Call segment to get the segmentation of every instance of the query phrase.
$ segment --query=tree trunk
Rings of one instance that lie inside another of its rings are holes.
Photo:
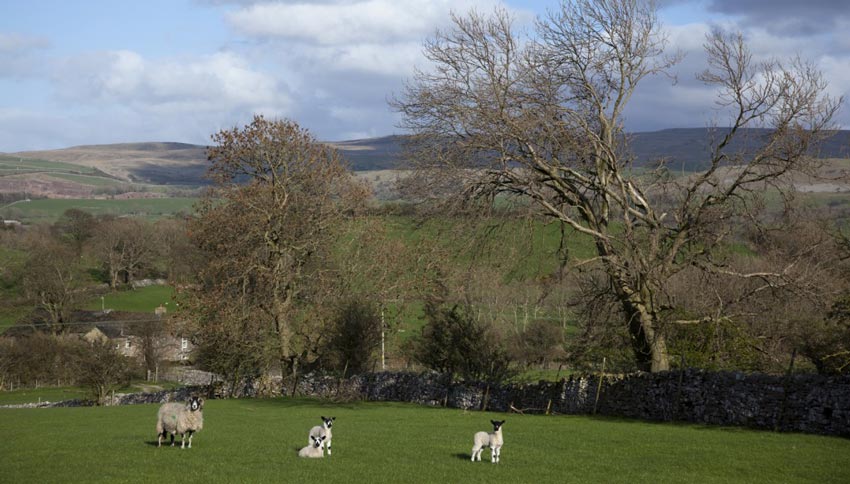
[[[623,301],[623,305],[628,321],[628,327],[637,366],[640,371],[657,372],[666,371],[670,368],[665,336],[658,331],[656,316],[648,310],[645,303],[628,300]]]
[[[631,281],[647,281],[644,274],[631,275],[619,265],[617,260],[613,258],[607,268],[608,275],[616,296],[621,303],[624,312],[637,367],[641,371],[654,372],[668,371],[670,367],[665,337],[659,330],[659,322],[652,303],[652,294],[659,292],[644,282],[635,287]],[[608,245],[597,243],[599,255],[610,257],[614,252]]]

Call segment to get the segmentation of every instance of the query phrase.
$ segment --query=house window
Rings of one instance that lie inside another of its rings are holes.
[[[184,351],[188,349],[188,340],[185,338],[181,338],[181,350],[185,350]]]

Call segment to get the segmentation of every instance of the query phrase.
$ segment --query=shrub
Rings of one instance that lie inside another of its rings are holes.
[[[491,383],[498,383],[508,378],[511,374],[511,358],[505,349],[501,337],[489,325],[477,321],[469,311],[456,306],[445,308],[434,302],[427,302],[425,308],[426,323],[421,333],[414,341],[411,349],[413,359],[425,366],[436,371],[454,376],[458,375],[467,380],[484,380]]]
[[[105,341],[96,341],[90,344],[87,352],[83,354],[80,363],[80,383],[89,389],[93,398],[98,405],[104,404],[109,393],[122,385],[129,383],[131,375],[131,370],[128,359],[119,353],[111,342]]]
[[[818,321],[810,321],[808,325],[801,328],[797,337],[801,354],[811,360],[820,374],[845,374],[850,373],[850,296],[846,296],[833,303],[825,318]]]
[[[375,305],[371,303],[358,301],[350,301],[340,307],[330,330],[330,337],[324,346],[321,357],[323,365],[328,368],[353,374],[362,373],[371,370],[376,360],[376,351],[380,345],[381,331],[381,321],[379,312]]]
[[[566,355],[563,346],[565,342],[564,331],[559,325],[545,320],[533,320],[519,336],[513,348],[514,358],[527,364],[544,365],[549,362],[563,359]]]

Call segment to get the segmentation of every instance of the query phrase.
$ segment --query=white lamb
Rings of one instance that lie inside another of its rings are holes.
[[[186,404],[180,403],[166,403],[161,406],[158,412],[156,429],[158,436],[158,447],[160,447],[163,439],[167,434],[171,434],[171,445],[174,446],[174,438],[175,434],[181,434],[181,448],[186,448],[186,436],[188,433],[188,448],[191,448],[193,434],[203,428],[203,399],[197,396],[191,396]]]
[[[483,432],[477,432],[474,436],[474,445],[472,451],[471,461],[481,461],[481,453],[485,447],[489,447],[491,451],[491,463],[498,463],[500,459],[500,452],[504,441],[501,427],[506,421],[497,421],[491,420],[494,430],[492,433]]]
[[[323,437],[323,444],[327,449],[327,454],[331,456],[332,434],[332,428],[335,418],[336,417],[329,417],[320,416],[324,424],[320,426],[315,426],[310,429],[308,440],[308,444],[312,444],[315,437]]]
[[[298,455],[299,457],[310,458],[324,458],[323,446],[324,436],[320,436],[316,437],[311,437],[312,443],[299,450]]]

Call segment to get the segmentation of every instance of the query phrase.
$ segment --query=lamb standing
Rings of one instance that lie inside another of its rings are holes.
[[[474,445],[472,451],[471,461],[476,461],[476,456],[478,461],[481,461],[481,454],[485,446],[491,449],[491,463],[498,463],[500,458],[500,451],[503,444],[503,437],[501,428],[505,421],[497,421],[491,420],[494,430],[492,433],[483,432],[477,432],[474,436]]]
[[[299,457],[312,458],[323,458],[324,456],[323,448],[324,436],[319,436],[315,437],[311,436],[311,444],[299,450],[298,455]]]
[[[324,441],[323,445],[327,447],[327,454],[331,456],[332,433],[331,428],[336,417],[329,417],[320,416],[323,422],[323,426],[315,426],[309,430],[308,444],[312,444],[315,437],[324,437],[323,441]]]
[[[186,434],[188,434],[188,448],[191,448],[193,434],[203,428],[203,399],[197,396],[191,396],[186,404],[180,403],[165,403],[160,408],[158,414],[156,429],[158,436],[158,447],[160,447],[163,439],[167,434],[171,434],[171,445],[174,446],[174,434],[181,434],[181,449],[186,447]]]

